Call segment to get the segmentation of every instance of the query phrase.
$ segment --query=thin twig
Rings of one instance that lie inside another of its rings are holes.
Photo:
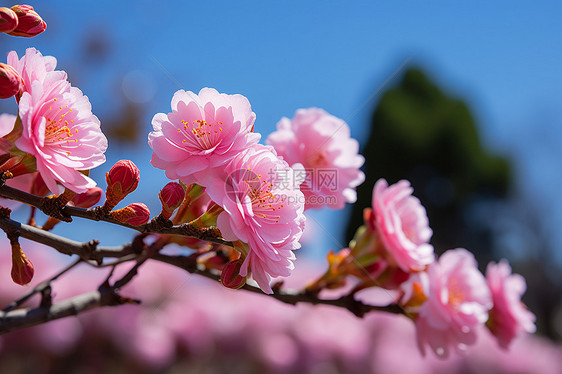
[[[363,317],[366,313],[374,311],[385,312],[396,314],[403,314],[403,310],[401,306],[396,304],[392,304],[385,306],[377,306],[366,304],[359,300],[354,299],[353,295],[349,295],[343,296],[337,299],[323,299],[319,298],[314,294],[301,291],[279,290],[269,296],[287,304],[295,305],[298,303],[306,303],[314,305],[330,305],[343,308],[348,310],[359,317]],[[196,261],[192,258],[181,256],[173,256],[161,254],[157,254],[151,259],[166,263],[183,269],[190,273],[197,274],[218,281],[220,276],[212,273],[206,270],[198,269]],[[259,288],[246,284],[241,288],[247,291],[264,295],[263,291]]]
[[[86,264],[96,268],[100,268],[115,267],[118,265],[138,259],[139,255],[140,254],[131,253],[131,254],[123,256],[116,260],[115,261],[101,264],[96,263],[98,262],[90,261],[84,261]]]
[[[79,295],[48,306],[41,306],[36,308],[18,309],[6,312],[0,312],[0,334],[27,327],[33,326],[69,316],[75,315],[98,307],[118,305],[129,303],[138,303],[138,301],[122,297],[117,294],[113,288],[103,284],[98,290]]]
[[[132,229],[142,233],[155,233],[176,235],[194,238],[233,247],[232,243],[224,240],[217,236],[216,230],[208,229],[202,229],[194,227],[188,223],[183,224],[171,227],[163,227],[160,225],[156,225],[150,222],[144,225],[138,226],[134,226],[117,221],[108,215],[104,216],[100,216],[99,212],[94,208],[86,209],[67,205],[62,208],[60,213],[54,218],[60,218],[60,215],[67,217],[78,217],[94,221],[102,221]],[[9,199],[16,200],[37,208],[42,209],[44,202],[53,199],[43,198],[5,185],[0,187],[0,195]]]
[[[94,240],[87,242],[79,242],[24,224],[20,223],[9,218],[0,218],[0,228],[7,233],[17,232],[19,236],[54,248],[59,252],[68,255],[76,255],[85,260],[92,260],[100,262],[107,257],[120,258],[133,252],[129,244],[115,247],[106,247],[98,246],[98,242]]]
[[[47,280],[42,282],[36,286],[24,296],[16,300],[9,305],[3,309],[3,312],[7,312],[16,308],[21,305],[34,295],[38,293],[41,293],[50,286],[53,281],[57,279],[64,274],[69,271],[77,265],[83,260],[79,258],[69,265]]]

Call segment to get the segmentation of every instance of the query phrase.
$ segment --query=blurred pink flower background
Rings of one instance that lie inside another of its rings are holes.
[[[122,291],[123,295],[142,298],[143,306],[127,305],[114,308],[110,307],[0,336],[0,372],[56,373],[61,371],[82,373],[117,372],[151,373],[164,371],[193,373],[203,369],[207,373],[432,373],[559,373],[562,366],[562,348],[540,337],[526,335],[514,341],[509,351],[502,350],[493,336],[483,328],[479,331],[477,344],[464,354],[454,355],[443,361],[430,354],[423,358],[415,343],[415,325],[405,317],[374,313],[361,320],[345,310],[323,306],[298,305],[294,307],[245,291],[229,290],[219,284],[164,264],[149,262],[135,280]],[[54,283],[55,301],[90,290],[102,282],[106,275],[84,264]],[[56,257],[51,249],[23,241],[22,246],[35,265],[37,273],[33,285],[58,271],[66,257]],[[4,305],[31,289],[14,285],[9,278],[9,245],[3,239],[0,265],[1,301]],[[288,287],[300,286],[323,270],[300,260],[294,272],[287,280]],[[117,269],[121,275],[131,265],[125,265]],[[378,297],[366,292],[363,298],[372,299]],[[30,305],[37,305],[38,299],[33,299]]]

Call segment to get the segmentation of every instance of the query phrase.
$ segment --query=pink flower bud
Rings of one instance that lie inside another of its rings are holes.
[[[17,241],[11,243],[12,245],[12,265],[11,276],[13,280],[16,284],[22,285],[26,285],[32,280],[34,273],[34,267],[30,260],[26,256],[23,252],[20,245]]]
[[[121,160],[115,164],[106,175],[106,179],[108,186],[106,192],[106,196],[107,200],[106,205],[109,205],[111,209],[125,197],[137,188],[140,178],[140,174],[139,170],[133,162],[129,160]]]
[[[71,201],[74,206],[84,208],[89,208],[98,203],[101,198],[102,194],[102,189],[98,187],[88,188],[87,192],[75,195]]]
[[[19,94],[23,90],[24,86],[24,81],[18,73],[12,66],[2,63],[0,63],[0,99],[6,99]]]
[[[160,191],[159,196],[160,200],[162,204],[162,214],[165,218],[169,218],[173,213],[179,206],[185,198],[185,191],[179,183],[175,182],[170,182]]]
[[[241,276],[240,273],[242,263],[239,259],[235,261],[231,261],[227,263],[224,267],[222,271],[220,280],[223,285],[228,288],[234,289],[238,289],[244,286],[246,282],[246,278]]]
[[[32,37],[41,33],[46,30],[47,25],[43,20],[34,10],[32,6],[28,5],[16,5],[11,8],[12,11],[14,11],[18,18],[18,24],[16,28],[7,34],[14,36]]]
[[[15,12],[8,8],[4,7],[0,7],[0,32],[10,32],[16,29],[18,25],[18,18]]]
[[[150,217],[150,212],[148,208],[145,204],[141,203],[134,203],[129,205],[124,208],[120,209],[110,212],[111,217],[122,223],[126,223],[133,226],[139,226],[147,223]]]

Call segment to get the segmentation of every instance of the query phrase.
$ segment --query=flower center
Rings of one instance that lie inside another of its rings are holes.
[[[177,132],[183,133],[184,137],[182,143],[190,145],[200,149],[207,150],[214,147],[220,139],[220,136],[223,130],[221,121],[216,124],[212,124],[208,123],[204,120],[196,120],[190,123],[184,120],[180,121],[184,124],[183,129],[178,129]]]
[[[464,302],[466,298],[464,293],[457,279],[455,278],[454,278],[449,281],[448,288],[448,299],[449,303],[456,307]]]
[[[322,152],[317,152],[309,159],[310,163],[311,166],[318,167],[323,167],[328,166],[328,163],[326,158]]]
[[[254,174],[249,168],[247,173],[245,173],[245,177],[243,181],[247,184],[249,190],[247,195],[251,200],[253,212],[259,217],[274,223],[278,223],[281,216],[271,213],[283,207],[284,198],[280,195],[276,195],[271,192],[274,186],[270,181],[263,179],[261,174]]]
[[[78,139],[73,136],[78,133],[78,129],[71,130],[71,127],[74,121],[65,119],[66,116],[74,110],[68,108],[68,104],[64,106],[59,106],[57,111],[54,113],[52,106],[49,107],[49,112],[45,116],[47,122],[45,129],[45,144],[51,145],[55,145],[62,148],[62,146],[71,143],[77,143]],[[71,154],[71,151],[66,151],[67,156]],[[53,101],[57,101],[56,97]]]

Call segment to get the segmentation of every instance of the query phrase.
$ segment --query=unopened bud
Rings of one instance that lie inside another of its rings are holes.
[[[47,25],[39,15],[35,12],[33,7],[29,5],[16,5],[11,8],[12,11],[14,11],[18,18],[18,24],[16,28],[7,34],[14,36],[32,37],[37,35],[41,33],[46,30]]]
[[[185,191],[179,183],[175,182],[170,182],[160,191],[159,196],[160,200],[162,204],[162,214],[165,218],[169,219],[175,210],[177,209],[184,199],[185,195]]]
[[[134,203],[129,205],[124,208],[113,211],[110,212],[111,217],[118,221],[122,223],[126,223],[133,226],[139,226],[147,223],[150,218],[150,212],[148,208],[145,204],[141,203]]]
[[[114,207],[129,194],[137,188],[140,178],[140,174],[139,170],[133,162],[129,160],[121,160],[115,164],[106,175],[107,186],[106,195],[106,201],[105,205],[109,210]]]
[[[24,81],[18,73],[12,66],[0,62],[0,99],[6,99],[19,94],[23,89],[24,85]]]
[[[86,192],[74,196],[71,201],[72,205],[82,208],[89,208],[96,204],[100,201],[102,194],[102,189],[98,187],[89,188]]]
[[[12,251],[12,265],[11,276],[13,280],[16,284],[22,285],[26,285],[32,280],[34,273],[34,267],[30,260],[26,256],[23,252],[20,245],[17,240],[11,241]]]
[[[223,285],[228,288],[234,289],[238,289],[244,286],[246,282],[246,278],[241,276],[240,273],[242,262],[243,261],[238,260],[234,261],[229,261],[224,267],[222,271],[220,280]]]
[[[0,32],[10,32],[16,29],[18,25],[18,18],[15,12],[8,8],[4,7],[0,7]]]

